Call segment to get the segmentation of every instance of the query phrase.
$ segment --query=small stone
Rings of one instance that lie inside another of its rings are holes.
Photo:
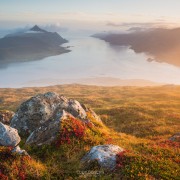
[[[22,149],[18,146],[17,146],[10,152],[15,153],[20,155],[24,155],[29,156],[29,154],[24,150],[20,150]]]
[[[168,139],[171,141],[180,142],[180,132],[177,133],[173,135],[173,136]]]

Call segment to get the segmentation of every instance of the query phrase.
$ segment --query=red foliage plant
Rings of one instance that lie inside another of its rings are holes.
[[[106,139],[106,144],[113,144],[113,139],[109,137],[109,138]]]
[[[0,169],[0,179],[3,180],[8,180],[8,176],[4,175],[1,171]]]
[[[21,157],[20,158],[20,164],[18,165],[15,163],[16,164],[15,167],[13,167],[11,172],[16,176],[21,180],[25,180],[26,178],[26,170],[27,168],[25,163],[27,163],[25,162],[31,158],[27,156],[23,156]],[[3,150],[0,154],[0,162],[15,162],[17,161],[16,156],[13,155],[11,151],[12,151],[12,147],[8,147],[4,149]],[[7,169],[7,167],[0,163],[0,179],[4,180],[8,180],[10,178],[7,176],[7,172],[8,173],[6,169]]]
[[[180,148],[180,143],[179,142],[175,142],[168,140],[163,140],[165,141],[156,142],[156,143],[151,146],[156,149],[157,148],[159,147],[163,149],[174,147],[172,148]]]
[[[1,152],[0,157],[0,161],[5,161],[9,159],[10,158],[15,158],[13,157],[11,152],[13,148],[11,147],[7,147]]]
[[[125,153],[128,151],[123,150],[125,151],[119,152],[116,156],[116,169],[121,168],[125,165]]]
[[[18,174],[20,179],[23,180],[27,179],[26,178],[26,172],[25,174],[26,170],[25,172],[26,166],[24,162],[24,159],[21,159],[21,165],[19,169],[19,174]]]
[[[55,144],[56,144],[57,148],[58,147],[61,145],[66,143],[69,144],[71,143],[71,138],[76,137],[74,138],[81,139],[82,139],[85,133],[86,128],[85,124],[81,121],[77,119],[70,117],[69,118],[69,119],[62,123],[62,125],[59,136]]]

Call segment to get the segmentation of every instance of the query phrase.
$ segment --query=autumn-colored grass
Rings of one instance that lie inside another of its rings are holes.
[[[61,146],[44,146],[40,148],[25,146],[22,141],[21,146],[28,151],[32,158],[34,163],[40,163],[44,167],[40,175],[46,179],[57,178],[72,179],[95,178],[98,176],[103,179],[150,179],[179,179],[180,175],[180,151],[179,142],[172,142],[168,139],[176,133],[180,131],[180,86],[144,87],[103,87],[74,85],[65,85],[61,86],[56,86],[40,88],[4,89],[0,89],[0,109],[12,110],[15,111],[21,103],[30,97],[40,93],[51,91],[76,99],[82,103],[86,104],[92,108],[101,118],[103,122],[107,127],[100,125],[94,128],[94,131],[88,131],[83,125],[76,123],[75,132],[73,131],[72,126],[66,125],[61,133],[67,133],[67,137],[73,137]],[[88,170],[80,165],[80,160],[85,153],[94,145],[103,144],[103,143],[119,145],[127,151],[119,156],[117,167],[114,172],[105,172],[95,165]],[[5,162],[0,161],[0,165],[4,167]],[[6,172],[5,176],[9,175]],[[8,169],[8,165],[5,167]],[[35,177],[38,177],[36,173]]]
[[[46,171],[46,166],[41,163],[38,160],[36,161],[30,157],[28,156],[24,156],[12,155],[11,151],[12,149],[8,147],[0,147],[0,179],[4,180],[13,179],[18,179],[22,180],[27,179],[39,179],[43,177]]]

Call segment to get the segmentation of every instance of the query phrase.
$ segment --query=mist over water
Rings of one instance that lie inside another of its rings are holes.
[[[71,46],[70,48],[72,51],[68,53],[46,58],[42,60],[21,63],[17,63],[5,65],[0,67],[0,87],[13,87],[36,86],[46,86],[54,84],[61,84],[72,81],[75,79],[89,78],[104,77],[111,77],[123,79],[142,79],[157,82],[171,84],[180,84],[180,68],[175,66],[164,63],[152,62],[148,62],[147,60],[149,57],[143,53],[137,54],[132,50],[127,47],[116,46],[112,46],[104,41],[90,37],[77,35],[72,37],[67,34],[63,35],[63,37],[68,39],[69,43],[64,44],[64,46]]]

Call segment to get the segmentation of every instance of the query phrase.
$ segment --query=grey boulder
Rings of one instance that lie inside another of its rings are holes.
[[[50,117],[52,117],[54,112],[59,105],[60,101],[60,97],[54,93],[48,93],[44,95],[40,94],[36,96],[31,98],[25,102],[21,104],[21,105],[16,113],[12,119],[11,122],[10,126],[16,128],[21,133],[30,133],[35,129],[48,120],[49,120]]]
[[[36,95],[25,102],[21,104],[21,105],[16,113],[12,119],[11,122],[10,126],[17,129],[21,133],[27,133],[28,135],[38,128],[42,127],[43,124],[47,122],[52,121],[56,121],[58,118],[60,113],[64,110],[68,113],[77,118],[83,121],[88,120],[87,117],[87,112],[90,112],[97,121],[101,121],[95,113],[91,110],[82,105],[77,101],[72,99],[68,99],[65,97],[52,92],[48,92],[48,93]]]
[[[50,144],[54,141],[55,141],[60,131],[60,126],[62,121],[67,119],[69,117],[73,117],[72,115],[68,113],[63,110],[62,112],[59,112],[59,117],[57,117],[55,121],[50,120],[46,122],[42,125],[32,132],[26,141],[26,144],[34,144],[39,146],[42,145],[46,144]]]
[[[100,145],[98,146],[94,146],[82,159],[82,163],[86,165],[86,166],[89,165],[94,162],[97,161],[101,168],[110,169],[108,170],[113,170],[116,166],[116,155],[121,152],[124,151],[122,148],[116,145]]]
[[[19,143],[21,140],[20,136],[18,135],[18,131],[15,129],[7,125],[4,125],[4,124],[0,122],[0,146],[7,146],[14,147],[19,144]]]

